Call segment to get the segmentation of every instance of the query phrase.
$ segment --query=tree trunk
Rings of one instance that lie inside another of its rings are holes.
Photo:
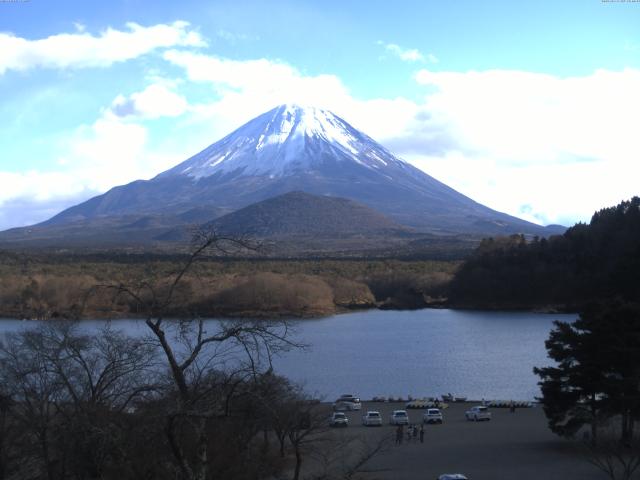
[[[198,480],[207,480],[208,468],[208,441],[206,429],[206,418],[201,418],[198,422],[197,435],[198,435],[197,458],[198,466],[197,464],[195,479]]]
[[[43,459],[45,466],[47,474],[47,480],[54,480],[55,476],[54,475],[53,468],[50,459],[48,442],[46,438],[47,432],[45,429],[41,436],[41,444]]]
[[[5,453],[6,449],[5,445],[6,441],[6,424],[7,426],[6,417],[6,410],[3,409],[0,403],[0,480],[5,480],[5,473],[6,469],[5,464]],[[0,396],[0,402],[3,400]]]
[[[591,442],[593,446],[597,446],[597,432],[598,414],[598,410],[596,404],[596,398],[595,394],[592,394],[591,401]]]
[[[175,417],[169,415],[166,419],[165,432],[170,449],[177,462],[183,477],[188,479],[192,478],[192,473],[186,462],[185,458],[174,431]]]
[[[299,480],[300,473],[301,469],[302,460],[302,456],[298,445],[296,445],[295,448],[295,455],[296,461],[294,473],[293,480]]]

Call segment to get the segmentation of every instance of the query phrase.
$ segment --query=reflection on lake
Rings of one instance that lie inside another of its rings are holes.
[[[549,365],[544,344],[554,320],[571,321],[577,317],[572,314],[543,314],[516,312],[491,312],[425,309],[414,311],[384,311],[372,310],[296,322],[295,339],[308,345],[307,349],[288,352],[274,361],[276,371],[306,385],[307,390],[331,400],[343,393],[353,393],[367,399],[376,395],[391,396],[434,396],[449,392],[475,399],[533,400],[539,393],[537,379],[532,372],[533,366]],[[147,334],[145,323],[138,320],[117,320],[112,325],[134,335]],[[0,333],[27,328],[37,323],[0,319]],[[94,320],[82,322],[85,328],[99,328],[105,322]]]

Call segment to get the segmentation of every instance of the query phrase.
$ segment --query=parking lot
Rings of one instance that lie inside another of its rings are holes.
[[[478,423],[465,420],[464,412],[475,403],[455,403],[443,410],[444,420],[442,425],[425,425],[424,443],[420,445],[419,440],[404,441],[402,445],[393,445],[385,452],[378,455],[367,464],[367,479],[400,480],[435,479],[440,473],[464,473],[471,480],[517,479],[522,480],[594,480],[603,478],[602,474],[588,463],[579,445],[559,438],[548,430],[545,415],[540,407],[517,409],[515,413],[510,413],[508,409],[491,409],[493,420]],[[384,403],[364,402],[361,411],[346,412],[351,424],[347,429],[336,431],[335,435],[363,435],[369,438],[394,437],[395,427],[389,425],[390,413],[396,409],[404,409],[404,403]],[[383,418],[383,427],[365,427],[361,425],[361,416],[368,410],[378,410]],[[424,410],[407,410],[411,423],[420,424]]]

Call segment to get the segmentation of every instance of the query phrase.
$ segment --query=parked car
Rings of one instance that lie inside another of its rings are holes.
[[[334,411],[343,411],[360,410],[362,406],[360,398],[350,394],[346,394],[341,396],[334,402],[333,407]]]
[[[330,420],[330,426],[333,427],[347,427],[349,422],[348,418],[344,413],[340,412],[334,412],[331,417]]]
[[[438,477],[437,476],[437,480],[468,480],[468,478],[464,475],[462,474],[456,473],[454,474],[443,474]]]
[[[362,424],[365,426],[382,426],[382,417],[378,411],[367,411],[365,415],[363,415],[362,420]]]
[[[423,423],[443,423],[443,416],[440,410],[436,408],[428,408],[426,412],[423,415]]]
[[[409,418],[406,410],[395,410],[390,414],[389,425],[409,425]]]
[[[465,416],[467,420],[479,421],[482,420],[491,420],[491,413],[486,406],[474,406],[465,412]]]

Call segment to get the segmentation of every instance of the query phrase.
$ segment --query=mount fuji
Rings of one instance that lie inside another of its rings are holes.
[[[429,234],[446,235],[456,234],[489,235],[521,233],[545,236],[563,231],[562,226],[543,227],[491,209],[472,200],[395,156],[381,145],[336,115],[324,109],[294,105],[281,105],[255,118],[225,137],[185,161],[147,181],[141,180],[113,188],[107,192],[66,210],[39,225],[29,228],[31,236],[51,235],[56,236],[74,226],[77,235],[93,225],[138,225],[157,233],[187,223],[204,223],[252,204],[293,191],[299,191],[318,196],[341,197],[352,200],[383,214],[398,224]],[[13,229],[11,237],[15,236],[27,229]]]

